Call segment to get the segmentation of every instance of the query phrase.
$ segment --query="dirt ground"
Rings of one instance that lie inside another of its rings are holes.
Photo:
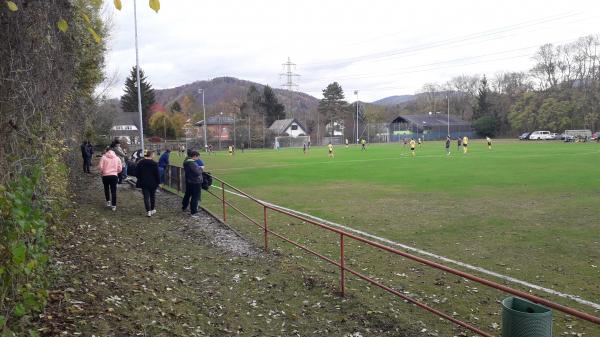
[[[330,282],[323,281],[316,273],[303,270],[278,255],[267,254],[203,212],[198,220],[181,211],[180,198],[166,192],[157,195],[157,214],[150,218],[146,217],[141,193],[126,183],[118,187],[118,205],[115,213],[106,207],[99,175],[95,173],[88,175],[72,173],[73,207],[69,220],[53,231],[52,271],[49,276],[53,285],[46,311],[40,317],[40,334],[46,336],[337,336],[438,336],[418,321],[413,321],[369,308],[351,297],[339,297]]]

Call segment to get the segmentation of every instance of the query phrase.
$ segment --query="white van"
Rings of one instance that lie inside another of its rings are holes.
[[[532,140],[548,140],[553,139],[556,137],[549,131],[534,131],[529,135],[529,139]]]

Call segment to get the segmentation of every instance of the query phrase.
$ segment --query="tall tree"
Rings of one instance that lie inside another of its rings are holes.
[[[181,112],[182,110],[182,108],[178,101],[176,101],[171,105],[170,110],[172,112]]]
[[[326,87],[323,91],[323,98],[319,101],[317,117],[322,116],[324,120],[329,122],[331,126],[329,135],[333,135],[334,131],[335,131],[334,122],[338,122],[338,126],[342,126],[339,123],[348,107],[348,103],[344,99],[344,93],[342,87],[337,82],[333,82]],[[317,127],[319,129],[319,120]]]
[[[486,76],[484,75],[480,83],[478,91],[477,101],[477,105],[475,109],[473,119],[476,119],[485,116],[490,115],[490,109],[489,92],[490,92]]]
[[[284,105],[279,102],[274,92],[271,87],[267,85],[264,88],[263,93],[263,97],[262,106],[264,110],[266,126],[267,128],[269,126],[276,120],[285,118],[285,109]]]
[[[252,141],[253,133],[253,129],[262,130],[262,133],[258,132],[254,132],[255,137],[260,134],[264,135],[264,126],[265,122],[262,114],[263,108],[262,109],[263,96],[262,94],[255,85],[251,85],[246,94],[245,101],[241,103],[239,108],[240,112],[240,117],[245,120],[243,123],[245,130],[241,131],[248,137],[244,137],[245,141],[247,147],[252,147],[253,139]],[[264,136],[261,136],[262,143],[264,143]]]
[[[126,80],[124,89],[125,93],[121,98],[121,106],[123,111],[130,112],[138,111],[138,98],[137,91],[136,68],[133,66],[129,76]],[[150,110],[150,108],[155,102],[155,95],[151,85],[148,81],[142,69],[140,69],[140,83],[142,107],[142,117],[144,129],[147,129]]]

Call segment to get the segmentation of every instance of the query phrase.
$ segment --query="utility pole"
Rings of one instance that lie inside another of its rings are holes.
[[[359,128],[358,124],[359,116],[359,105],[358,94],[358,90],[355,90],[354,93],[356,96],[356,144],[360,143],[359,142]]]
[[[206,117],[205,103],[204,96],[204,89],[198,89],[199,93],[202,93],[202,97],[203,117],[203,124],[204,142],[204,146],[205,152],[208,152],[207,135],[207,131],[206,126],[207,122]]]
[[[142,107],[142,103],[140,81],[139,53],[138,44],[137,17],[136,0],[134,0],[134,17],[135,35],[136,69],[137,96],[138,100],[138,105],[139,123],[140,123],[139,127],[140,137],[141,151],[143,154],[145,149],[144,147],[143,124]]]
[[[450,123],[449,114],[450,110],[449,99],[449,95],[446,96],[447,100],[447,117],[448,125],[447,124],[448,132],[448,137],[450,137]]]
[[[294,82],[294,78],[301,76],[293,72],[296,68],[296,64],[291,62],[289,56],[287,62],[282,64],[285,73],[281,73],[280,76],[286,76],[286,83],[282,84],[281,86],[288,90],[289,98],[289,110],[286,114],[287,118],[294,118],[292,109],[293,99],[293,94],[294,88],[298,87],[298,84]]]

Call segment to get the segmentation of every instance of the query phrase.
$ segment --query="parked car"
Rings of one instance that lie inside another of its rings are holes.
[[[564,142],[573,142],[575,139],[575,137],[571,135],[562,133],[564,134],[559,135],[561,140],[564,140]]]
[[[591,139],[597,141],[597,142],[600,141],[600,131],[597,132],[593,134],[592,133]]]
[[[550,131],[534,131],[529,135],[529,139],[532,140],[549,140],[554,138],[554,137]]]
[[[517,138],[520,140],[528,140],[529,138],[530,132],[526,132],[522,134]]]

